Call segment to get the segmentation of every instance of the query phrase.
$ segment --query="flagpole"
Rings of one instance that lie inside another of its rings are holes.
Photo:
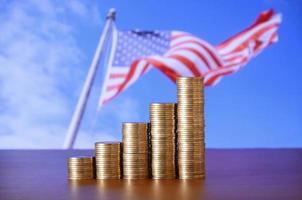
[[[116,13],[115,9],[111,8],[108,12],[105,25],[101,36],[95,53],[91,64],[88,73],[83,87],[79,98],[73,115],[71,121],[69,125],[68,131],[64,142],[63,149],[69,149],[73,148],[74,143],[79,129],[86,106],[89,96],[96,74],[99,63],[109,31],[112,23],[115,19],[115,15]]]

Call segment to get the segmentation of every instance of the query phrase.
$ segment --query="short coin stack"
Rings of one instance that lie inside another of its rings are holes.
[[[152,103],[150,106],[150,111],[151,133],[151,150],[152,158],[151,156],[152,176],[153,179],[172,179],[176,178],[175,163],[175,133],[176,109],[176,104],[172,103]]]
[[[88,157],[80,156],[78,157],[70,157],[68,160],[68,178],[71,179],[93,179],[94,177],[94,157]]]
[[[204,102],[203,79],[196,77],[197,78],[189,77],[181,77],[177,79],[177,92],[178,104],[177,106],[178,124],[177,130],[178,134],[178,156],[179,178],[182,179],[203,178],[205,175],[205,154],[204,131]]]
[[[97,179],[120,179],[121,177],[121,143],[119,142],[97,142],[96,144],[95,142],[96,168]]]
[[[123,179],[145,179],[149,178],[148,147],[148,123],[123,123],[122,129],[123,139]]]

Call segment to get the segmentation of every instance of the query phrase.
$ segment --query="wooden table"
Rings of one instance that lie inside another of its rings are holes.
[[[206,180],[142,180],[134,181],[120,180],[100,181],[92,180],[71,182],[67,180],[67,166],[66,159],[71,156],[80,155],[92,155],[94,151],[73,150],[75,151],[51,150],[0,150],[0,199],[20,199],[24,200],[49,199],[55,200],[62,199],[150,199],[213,199],[217,200],[222,199],[280,199],[287,200],[302,199],[302,149],[262,149],[240,150],[215,150],[211,149],[206,152]]]

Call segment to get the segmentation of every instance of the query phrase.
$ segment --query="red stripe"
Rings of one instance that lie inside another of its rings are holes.
[[[145,66],[144,66],[142,71],[140,75],[141,76],[145,73],[149,66],[149,64],[147,62]]]
[[[195,75],[193,76],[200,76],[202,75],[198,69],[195,64],[185,57],[180,55],[171,55],[166,57],[170,58],[175,59],[179,61],[185,65],[192,73],[193,74]]]
[[[111,85],[107,86],[106,91],[109,92],[113,90],[118,89],[120,86],[120,84],[116,84],[118,85]]]
[[[197,50],[193,48],[187,47],[178,47],[180,48],[176,48],[175,51],[178,50],[176,51],[180,50],[184,50],[189,51],[193,53],[199,57],[205,64],[208,69],[210,70],[211,68],[209,63],[207,59]],[[175,50],[171,51],[174,52],[174,51]]]
[[[177,44],[172,46],[171,48],[176,48],[174,47],[180,46],[187,43],[191,43],[196,44],[205,49],[210,55],[218,67],[223,67],[223,66],[220,62],[218,58],[216,56],[212,51],[211,49],[210,49],[206,46],[200,42],[193,39],[191,40],[189,40],[178,43]]]
[[[217,49],[221,49],[228,45],[238,38],[239,37],[240,37],[244,34],[252,29],[258,25],[262,23],[264,23],[268,21],[273,18],[274,12],[271,8],[270,10],[263,12],[258,16],[256,22],[249,27],[240,32],[234,36],[223,42],[219,45],[218,44]]]
[[[269,40],[269,44],[270,46],[273,42],[274,44],[275,39],[277,39],[277,37],[278,37],[276,32],[274,32],[271,36]]]
[[[112,73],[109,75],[109,79],[122,78],[123,78],[128,74],[122,73]]]
[[[245,57],[242,55],[236,55],[236,56],[225,59],[224,58],[225,63],[234,61],[235,60],[239,58]]]
[[[261,29],[254,34],[248,38],[243,42],[242,43],[242,44],[233,50],[232,51],[233,53],[236,52],[240,51],[244,49],[248,46],[250,40],[256,40],[259,36],[268,31],[272,29],[277,27],[279,25],[277,24],[273,24],[267,27],[263,27],[265,28]],[[229,52],[228,54],[230,54]]]
[[[120,86],[118,90],[118,94],[119,93],[125,88],[126,84],[130,81],[136,70],[139,62],[141,61],[139,60],[135,60],[131,65],[130,69],[127,75],[125,80]]]
[[[237,66],[245,64],[247,62],[248,62],[249,57],[243,57],[242,60],[241,60],[236,63],[226,64],[225,67],[226,68]]]

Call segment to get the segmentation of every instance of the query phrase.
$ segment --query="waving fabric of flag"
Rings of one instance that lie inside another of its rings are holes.
[[[273,10],[269,10],[260,14],[255,23],[249,27],[217,46],[214,46],[203,40],[185,32],[175,31],[119,31],[115,29],[113,32],[113,41],[106,75],[100,99],[100,106],[111,100],[141,77],[151,69],[156,68],[173,81],[180,76],[203,76],[205,86],[212,86],[218,83],[223,76],[236,72],[264,49],[273,43],[277,41],[277,30],[281,22],[281,14],[274,14]]]

